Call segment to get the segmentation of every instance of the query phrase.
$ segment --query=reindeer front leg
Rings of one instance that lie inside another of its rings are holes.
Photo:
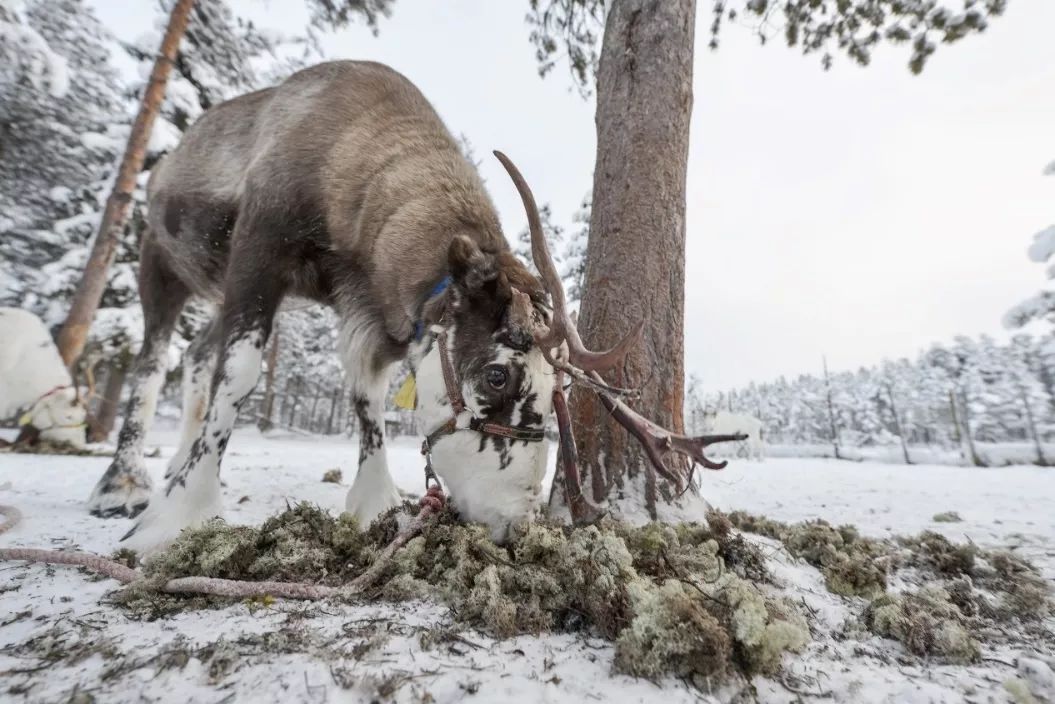
[[[351,307],[339,311],[341,322],[339,349],[345,371],[352,388],[354,406],[359,428],[359,452],[357,473],[346,498],[346,510],[354,516],[365,526],[382,513],[400,504],[401,498],[388,470],[385,446],[385,431],[384,412],[392,359],[383,355],[384,338],[379,335],[380,327],[370,313]]]
[[[358,395],[354,399],[359,428],[359,454],[358,471],[346,499],[346,510],[358,519],[361,525],[366,526],[379,515],[401,503],[401,498],[388,470],[385,443],[384,404],[386,386],[382,378],[381,383],[375,382],[368,394]]]

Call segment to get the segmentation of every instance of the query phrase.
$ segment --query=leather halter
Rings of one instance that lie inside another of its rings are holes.
[[[440,484],[432,466],[431,455],[432,447],[439,438],[463,430],[469,430],[488,435],[529,442],[536,442],[544,440],[544,428],[520,428],[481,419],[465,402],[450,355],[446,329],[434,333],[434,338],[438,346],[443,379],[448,397],[454,414],[436,429],[426,435],[421,450],[426,459],[426,489],[430,488],[430,483]],[[459,427],[458,421],[465,413],[470,415],[467,425]]]

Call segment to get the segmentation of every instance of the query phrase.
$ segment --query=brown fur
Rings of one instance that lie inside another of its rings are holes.
[[[367,298],[375,305],[388,335],[400,343],[409,337],[424,295],[443,276],[449,262],[467,258],[466,245],[448,256],[448,247],[458,234],[467,238],[481,255],[490,255],[504,279],[499,289],[514,285],[536,294],[540,285],[508,251],[495,211],[479,177],[429,103],[405,77],[377,63],[344,61],[318,65],[295,74],[281,85],[231,100],[210,110],[188,132],[178,150],[162,161],[150,182],[150,223],[173,268],[196,294],[220,299],[228,256],[274,253],[286,260],[288,291],[324,302],[334,302],[337,288],[354,283],[357,298]]]

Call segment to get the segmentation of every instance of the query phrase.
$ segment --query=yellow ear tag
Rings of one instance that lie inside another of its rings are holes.
[[[24,426],[29,425],[32,419],[32,411],[23,414],[18,420],[18,426]]]
[[[414,375],[410,374],[403,383],[393,399],[396,406],[402,409],[411,411],[416,409],[416,383]]]

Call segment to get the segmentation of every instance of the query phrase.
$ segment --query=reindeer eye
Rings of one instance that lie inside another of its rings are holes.
[[[506,386],[508,379],[508,373],[503,367],[497,366],[491,366],[486,369],[485,373],[487,382],[493,389],[500,390]]]

